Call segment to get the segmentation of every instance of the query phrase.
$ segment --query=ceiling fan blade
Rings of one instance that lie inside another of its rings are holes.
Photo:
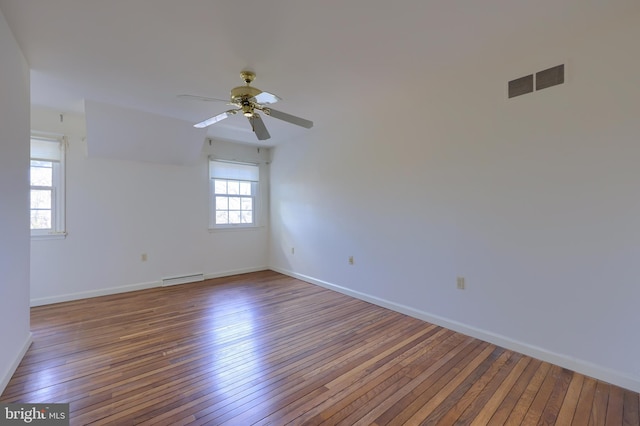
[[[194,125],[194,127],[199,128],[204,128],[216,123],[227,118],[231,115],[232,115],[236,114],[238,110],[230,110],[225,112],[224,112],[210,118]]]
[[[270,138],[269,132],[268,132],[264,123],[260,116],[256,113],[254,113],[253,116],[249,117],[248,118],[252,126],[252,128],[256,135],[259,140],[265,140]]]
[[[263,111],[268,115],[275,118],[300,126],[307,128],[313,127],[313,122],[302,118],[298,117],[279,111],[269,108],[265,108]]]
[[[197,95],[185,94],[181,94],[176,96],[179,98],[190,99],[191,99],[210,102],[229,102],[229,99],[223,99],[207,97]]]
[[[259,94],[255,96],[256,102],[260,104],[271,104],[275,103],[279,100],[282,100],[279,97],[271,93],[263,91]]]

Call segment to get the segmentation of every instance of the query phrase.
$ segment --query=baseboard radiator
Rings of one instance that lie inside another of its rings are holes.
[[[202,281],[204,280],[204,273],[194,274],[174,277],[162,278],[162,286],[169,286],[188,283]]]

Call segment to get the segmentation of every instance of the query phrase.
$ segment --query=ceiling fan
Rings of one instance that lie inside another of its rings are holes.
[[[276,103],[280,98],[272,93],[266,92],[250,85],[255,78],[255,73],[248,71],[243,71],[239,74],[245,83],[245,86],[239,86],[231,89],[229,105],[234,105],[237,109],[231,109],[216,115],[193,126],[197,128],[204,128],[216,123],[240,112],[248,119],[254,132],[259,140],[265,140],[271,137],[258,111],[270,116],[302,127],[309,128],[313,127],[313,122],[308,120],[275,110],[265,105]],[[178,95],[181,97],[192,98],[207,101],[226,101],[221,99],[211,98],[193,95]]]

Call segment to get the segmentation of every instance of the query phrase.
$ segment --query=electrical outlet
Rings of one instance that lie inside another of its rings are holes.
[[[457,289],[464,290],[465,288],[465,278],[463,277],[457,277],[456,281],[457,285]]]
[[[148,257],[146,253],[142,253],[144,254],[141,254],[141,261],[146,262],[148,259]]]
[[[354,258],[353,256],[349,256],[348,261],[349,265],[354,265]]]

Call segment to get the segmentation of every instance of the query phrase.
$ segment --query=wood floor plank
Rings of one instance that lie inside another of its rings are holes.
[[[573,375],[573,372],[566,369],[560,369],[555,377],[555,383],[545,406],[542,411],[542,415],[535,414],[534,418],[539,417],[538,424],[539,426],[548,425],[555,425],[557,420],[558,415]]]
[[[555,384],[555,382],[559,376],[560,368],[556,366],[552,366],[549,371],[542,384],[538,390],[524,418],[523,423],[526,424],[536,424],[538,419],[541,419],[540,413],[542,412],[547,403]]]
[[[531,361],[531,359],[523,356],[518,361],[515,367],[510,371],[508,375],[495,391],[491,393],[490,398],[483,406],[471,422],[470,426],[486,426],[513,387],[516,381],[524,371]]]
[[[31,322],[34,341],[2,395],[0,402],[69,402],[72,424],[127,425],[310,425],[459,424],[463,425],[542,424],[574,425],[605,424],[640,426],[639,393],[625,390],[467,336],[271,271],[264,271],[188,284],[137,291],[31,308]]]
[[[521,375],[505,397],[489,421],[487,425],[495,426],[505,424],[512,411],[531,382],[532,379],[542,364],[542,362],[537,360],[531,360]]]
[[[534,375],[519,399],[513,408],[505,424],[510,425],[521,425],[535,397],[542,386],[552,366],[543,362]]]
[[[392,404],[375,419],[374,423],[381,425],[386,424],[401,424],[407,421],[409,417],[423,405],[423,401],[427,401],[438,393],[449,381],[465,363],[469,361],[481,351],[487,347],[476,341],[469,341],[458,351],[453,351],[437,365],[426,371],[425,374],[417,377],[404,388],[399,399],[394,398]],[[363,417],[357,424],[366,424],[362,421],[367,417]]]
[[[345,375],[363,368],[368,368],[379,359],[395,351],[400,347],[404,346],[414,339],[414,335],[411,337],[398,341],[400,339],[391,339],[387,345],[377,347],[382,351],[375,357],[371,358],[367,352],[359,348],[354,350],[349,356],[350,362],[346,364],[342,364],[332,371],[323,374],[325,380],[334,378],[323,386],[330,389],[336,385],[333,385]],[[263,411],[261,407],[273,405],[270,397],[276,396],[279,400],[289,395],[294,392],[302,390],[305,393],[301,387],[306,386],[310,386],[303,383],[297,386],[290,387],[284,392],[278,392],[274,395],[268,395],[259,405],[254,407],[250,412],[243,407],[238,414],[228,413],[220,419],[224,421],[232,416],[234,420],[244,424],[250,424],[264,417],[263,413],[267,415],[272,413]],[[431,330],[425,328],[419,333],[426,333]]]
[[[640,424],[640,398],[637,393],[625,390],[624,393],[623,420],[623,425],[626,426]]]
[[[477,345],[477,341],[458,334],[452,334],[446,330],[442,335],[447,337],[433,345],[429,345],[425,352],[421,347],[419,357],[411,361],[405,361],[401,363],[406,372],[406,376],[413,380],[390,396],[379,401],[375,400],[370,406],[366,416],[358,421],[362,424],[372,423],[374,419],[434,374],[443,374],[445,370],[441,368],[473,343]],[[288,420],[296,419],[297,422],[313,424],[315,422],[323,421],[342,409],[344,404],[351,404],[359,395],[357,390],[349,387],[340,392],[304,413],[300,417],[284,418]],[[426,363],[430,364],[428,368],[423,368]],[[416,374],[416,370],[420,370],[420,374]],[[360,382],[353,385],[361,386]]]
[[[416,423],[428,417],[438,405],[442,403],[458,385],[460,385],[470,373],[474,370],[486,359],[491,356],[497,357],[497,352],[501,348],[496,348],[491,345],[489,345],[472,359],[463,366],[462,365],[452,369],[456,374],[450,379],[446,385],[439,390],[437,394],[427,398],[419,397],[417,400],[421,406],[408,420],[408,423]]]
[[[606,417],[608,401],[609,397],[610,385],[602,382],[598,382],[596,387],[593,404],[592,403],[591,416],[589,422],[590,426],[600,425],[604,425],[606,421]]]
[[[473,423],[480,413],[488,404],[504,381],[518,365],[522,359],[522,355],[508,351],[507,354],[509,357],[486,385],[470,403],[457,419],[456,424],[469,425]],[[484,424],[488,423],[485,420]]]
[[[573,374],[572,379],[566,392],[558,415],[556,421],[560,425],[570,425],[572,424],[575,411],[580,395],[585,377],[583,375]]]
[[[512,352],[506,351],[493,360],[484,368],[478,368],[471,374],[467,378],[435,411],[428,417],[424,421],[430,424],[435,422],[439,425],[448,425],[457,423],[468,424],[471,422],[467,419],[459,420],[464,412],[471,418],[475,417],[475,410],[468,411],[469,408],[473,406],[475,402],[481,403],[482,399],[480,396],[485,387],[492,381],[498,372],[507,370],[507,368],[513,361]]]
[[[610,389],[606,415],[606,426],[621,426],[623,423],[623,421],[624,390],[616,386],[611,386]]]
[[[585,378],[574,416],[573,418],[572,425],[579,426],[583,426],[588,425],[591,417],[592,407],[594,400],[596,386],[598,382],[596,380],[589,378]]]
[[[197,413],[198,417],[203,416],[207,418],[211,418],[216,415],[216,410],[218,411],[217,415],[225,414],[227,412],[220,412],[220,408],[219,405],[211,406],[205,402],[201,404],[203,409]],[[250,403],[251,393],[253,392],[245,392],[244,395],[236,394],[234,397],[237,406],[241,401],[245,401],[242,403]],[[359,352],[366,352],[366,346],[360,345],[353,345],[358,348],[356,350]],[[293,365],[288,365],[287,371],[290,377],[293,370]],[[397,322],[392,327],[402,326],[402,322]],[[353,352],[349,352],[348,355],[353,355]],[[373,342],[379,345],[381,342]],[[310,378],[308,377],[302,379],[307,380]],[[389,336],[390,338],[394,335],[390,334]],[[347,358],[352,358],[352,356],[347,356]],[[373,344],[371,341],[367,344]],[[207,397],[205,397],[204,401],[206,401]],[[263,388],[263,392],[266,388]]]
[[[441,340],[445,336],[451,336],[451,332],[438,327],[432,330],[433,334],[425,335],[423,339],[408,342],[408,348],[402,348],[364,369],[355,369],[344,374],[339,381],[334,381],[331,387],[331,395],[318,399],[307,399],[304,404],[305,422],[320,422],[330,417],[347,406],[354,404],[362,398],[371,398],[370,391],[375,388],[385,388],[389,386],[397,386],[397,381],[403,377],[411,378],[411,361],[419,358],[423,353],[422,348]],[[292,421],[299,416],[299,412],[292,412],[288,414],[280,413],[279,421],[284,422]],[[275,413],[257,424],[263,424],[274,419]]]
[[[259,381],[261,391],[268,389],[268,383],[277,382],[275,379],[286,373],[290,378],[296,370],[296,366],[298,363],[295,357],[289,359],[290,362],[282,369],[283,373],[277,376],[274,376],[274,380],[270,379]],[[256,383],[250,381],[249,385],[252,387],[246,388],[240,388],[242,393],[237,392],[239,388],[231,389],[226,389],[225,394],[228,395],[232,392],[236,405],[244,398],[244,400],[250,399],[252,394],[255,390]],[[212,407],[206,403],[199,406],[205,411],[198,414],[202,415],[212,411]],[[208,396],[205,394],[203,401],[207,401]],[[217,404],[218,408],[226,404]],[[357,341],[350,342],[357,344]],[[307,362],[306,358],[304,361]]]

